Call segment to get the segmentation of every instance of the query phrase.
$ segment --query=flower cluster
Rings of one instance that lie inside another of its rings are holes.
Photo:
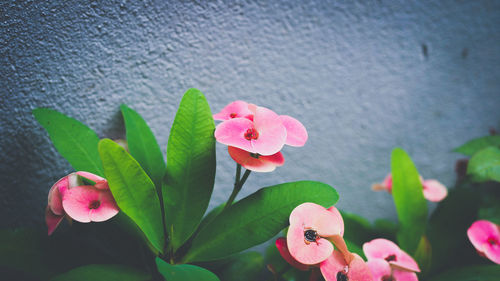
[[[399,248],[396,244],[391,241],[386,239],[378,238],[364,244],[363,247],[363,251],[368,261],[367,264],[373,275],[374,281],[385,281],[389,280],[396,281],[416,281],[418,280],[416,272],[420,272],[419,266],[411,256]]]
[[[48,234],[51,235],[63,219],[65,217],[84,223],[105,221],[116,215],[120,211],[109,189],[107,181],[103,178],[88,172],[79,171],[68,175],[57,181],[51,188],[48,195],[48,204],[46,208],[45,217],[46,223],[48,227]],[[85,184],[84,180],[92,182],[94,184]]]
[[[431,179],[425,180],[421,177],[420,178],[423,188],[423,193],[425,198],[429,201],[434,202],[438,202],[444,199],[448,195],[447,189],[444,185],[435,179]],[[379,190],[384,190],[391,194],[392,192],[392,175],[388,174],[382,183],[374,184],[371,189],[378,191]]]
[[[233,160],[248,170],[259,172],[271,172],[278,166],[284,165],[284,157],[280,151],[285,144],[292,146],[303,146],[307,140],[308,136],[305,128],[299,121],[292,117],[285,115],[279,115],[269,109],[244,102],[245,101],[235,101],[228,105],[218,113],[213,115],[213,119],[223,121],[216,128],[214,135],[217,141],[228,146],[229,153]]]
[[[295,208],[290,215],[290,225],[285,242],[285,238],[278,238],[276,245],[280,253],[285,260],[293,266],[300,270],[306,270],[319,268],[323,276],[326,281],[347,280],[352,280],[367,281],[372,280],[372,275],[367,265],[360,256],[350,253],[343,238],[344,230],[344,225],[342,217],[339,211],[333,206],[328,209],[313,203],[303,203]]]

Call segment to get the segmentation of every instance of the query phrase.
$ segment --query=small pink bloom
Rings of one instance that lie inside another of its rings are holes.
[[[290,226],[287,235],[287,243],[290,253],[298,262],[311,265],[320,263],[330,256],[333,251],[333,246],[331,242],[325,238],[336,236],[340,237],[343,232],[343,220],[339,213],[330,211],[319,205],[312,203],[303,203],[295,208],[289,216]]]
[[[278,152],[272,155],[266,156],[253,153],[234,147],[228,145],[228,151],[232,159],[239,164],[245,168],[252,171],[261,172],[269,172],[274,171],[276,167],[284,165],[284,158],[281,152]]]
[[[354,257],[350,263],[346,262],[342,253],[335,250],[329,257],[320,264],[320,269],[323,276],[326,281],[352,280],[361,281],[369,281],[373,280],[371,272],[369,268],[362,258],[355,254],[354,253]]]
[[[394,243],[392,241],[385,239],[379,238],[363,244],[363,250],[368,261],[375,259],[380,259],[384,260],[390,264],[390,265],[399,269],[416,272],[420,272],[418,265],[412,257],[402,250]]]
[[[253,114],[255,113],[251,111],[249,107],[249,104],[243,101],[238,100],[231,103],[224,108],[218,113],[214,114],[213,117],[215,120],[226,121],[224,120],[229,120],[235,118],[247,118],[251,120],[253,119]]]
[[[76,172],[64,177],[55,183],[49,191],[48,200],[45,217],[48,228],[48,233],[50,236],[65,216],[80,222],[101,221],[109,219],[118,213],[119,209],[115,202],[108,185],[107,181],[103,178],[87,172]],[[83,185],[81,176],[95,182],[95,185]]]
[[[299,262],[292,257],[288,249],[286,238],[282,237],[281,237],[276,240],[276,246],[281,255],[289,264],[298,269],[302,271],[306,271],[311,267],[308,265],[306,265]]]
[[[425,180],[420,176],[421,183],[422,181],[423,191],[424,197],[428,200],[432,202],[438,202],[444,199],[447,195],[447,188],[442,184],[436,180],[433,179]],[[392,192],[392,175],[388,174],[382,183],[372,185],[372,189],[376,191],[384,190],[391,194]]]
[[[368,266],[372,274],[375,281],[419,281],[415,272],[402,270],[395,268],[391,267],[389,263],[382,259],[372,259],[367,262],[367,266]]]
[[[308,134],[306,129],[303,124],[296,119],[292,117],[285,115],[280,115],[279,118],[282,122],[286,129],[287,135],[286,139],[285,144],[297,147],[304,146],[308,138]]]
[[[500,226],[486,220],[478,220],[471,225],[467,232],[469,239],[478,252],[495,263],[500,265]]]

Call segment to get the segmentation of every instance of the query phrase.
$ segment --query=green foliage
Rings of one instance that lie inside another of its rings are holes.
[[[202,229],[194,239],[191,248],[183,259],[184,262],[205,261],[219,259],[230,255],[267,241],[288,225],[289,215],[294,208],[304,202],[313,202],[328,207],[336,203],[338,199],[338,194],[335,189],[324,183],[309,181],[286,183],[264,188],[239,201],[220,214]]]
[[[481,150],[472,156],[468,163],[467,174],[472,175],[474,180],[480,182],[492,180],[500,182],[500,149],[496,147],[489,147]]]
[[[70,271],[52,278],[51,281],[86,281],[90,280],[97,281],[148,281],[152,278],[149,274],[139,271],[128,266],[118,265],[109,265],[94,264],[90,265],[87,265],[76,268]]]
[[[430,279],[430,281],[498,281],[500,277],[500,266],[496,265],[473,265],[475,266],[462,267],[458,267],[438,275]]]
[[[161,215],[160,202],[153,183],[135,159],[120,146],[114,142],[108,139],[103,139],[99,144],[99,151],[103,163],[105,176],[108,181],[111,192],[121,210],[126,214],[139,226],[153,246],[159,251],[163,251],[165,239]]]
[[[172,265],[166,262],[159,258],[156,258],[156,262],[158,270],[163,277],[168,281],[201,281],[199,280],[208,281],[220,281],[216,275],[209,271],[203,268],[198,266],[185,264],[179,265]]]
[[[259,276],[264,268],[264,258],[259,252],[249,251],[236,255],[227,263],[224,266],[220,272],[219,276],[222,281],[251,281],[260,280]]]
[[[215,152],[215,140],[213,135],[215,127],[211,111],[205,98],[201,92],[195,89],[190,89],[185,93],[178,110],[170,133],[167,150],[167,167],[164,185],[162,189],[167,230],[169,234],[171,245],[174,251],[181,246],[194,232],[199,224],[207,208],[213,189],[216,163]]]
[[[142,117],[135,111],[123,103],[120,107],[124,119],[126,130],[126,136],[128,148],[131,154],[137,161],[155,184],[156,188],[161,190],[162,181],[166,167],[161,150],[152,131]]]
[[[47,131],[51,140],[58,151],[72,166],[77,171],[85,171],[93,173],[103,177],[103,170],[101,162],[99,158],[98,147],[99,138],[95,132],[82,123],[76,120],[54,110],[46,108],[38,108],[32,111],[36,119]]]
[[[415,253],[422,236],[425,233],[427,220],[427,203],[423,195],[423,188],[416,168],[411,159],[405,151],[399,148],[393,150],[391,157],[391,170],[393,181],[392,193],[398,216],[400,226],[397,236],[400,247],[409,253]]]
[[[453,150],[456,152],[463,154],[467,156],[471,156],[483,149],[493,146],[500,147],[500,136],[487,136],[475,139],[474,139],[455,149]]]

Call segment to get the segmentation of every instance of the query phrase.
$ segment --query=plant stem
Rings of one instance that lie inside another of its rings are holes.
[[[236,177],[233,190],[229,198],[224,207],[223,211],[224,211],[229,208],[232,204],[237,195],[243,186],[244,184],[251,172],[250,170],[246,170],[242,178],[240,180],[241,169],[241,165],[237,163],[236,176]]]

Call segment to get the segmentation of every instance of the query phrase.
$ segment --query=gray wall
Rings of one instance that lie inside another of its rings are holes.
[[[83,4],[78,1],[30,1],[22,3],[3,1],[0,5],[0,130],[0,166],[0,226],[41,225],[48,191],[53,182],[71,171],[69,164],[56,152],[43,129],[35,121],[30,112],[35,107],[50,107],[80,120],[96,130],[101,137],[120,137],[125,133],[118,108],[120,103],[127,103],[147,119],[165,152],[170,127],[183,92],[192,86],[204,91],[214,113],[235,99],[246,100],[298,118],[307,126],[310,138],[304,148],[284,148],[286,164],[271,174],[252,174],[242,193],[246,195],[263,186],[300,179],[311,179],[325,182],[337,188],[341,196],[338,206],[373,219],[381,217],[396,218],[391,196],[385,193],[374,193],[369,189],[372,183],[382,180],[390,168],[389,158],[392,147],[401,146],[410,153],[424,178],[436,178],[450,186],[454,183],[454,161],[460,157],[449,151],[471,138],[485,135],[490,127],[498,127],[500,116],[500,1],[283,1],[186,1],[178,2],[106,1]],[[222,145],[218,145],[218,162],[216,186],[211,207],[224,201],[230,193],[235,166]]]

